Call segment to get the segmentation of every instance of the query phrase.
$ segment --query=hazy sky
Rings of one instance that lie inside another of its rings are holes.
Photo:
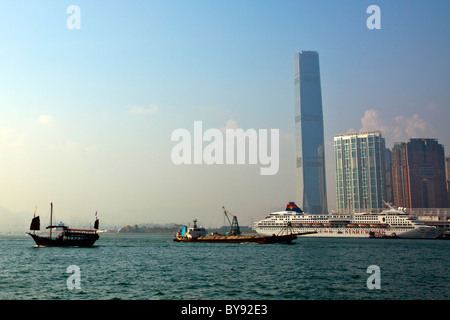
[[[284,209],[287,202],[296,201],[294,133],[294,53],[301,50],[318,50],[320,59],[325,133],[329,209],[335,208],[333,135],[350,131],[382,130],[389,148],[396,141],[406,141],[411,137],[438,138],[449,154],[450,139],[449,118],[450,84],[449,1],[316,1],[215,0],[115,1],[36,1],[4,0],[0,9],[0,207],[12,212],[29,212],[31,217],[36,205],[41,216],[46,216],[53,201],[57,220],[82,223],[93,220],[96,210],[105,225],[136,223],[187,223],[196,217],[203,226],[223,224],[222,205],[238,216],[241,226],[260,219],[274,210]],[[195,120],[202,121],[204,128],[280,129],[280,167],[277,175],[260,176],[260,165],[175,165],[171,159],[171,150],[177,143],[170,140],[173,130],[184,128],[192,132]],[[373,3],[381,8],[381,30],[369,30],[365,24],[370,15],[365,11]],[[80,7],[80,29],[69,29],[66,24],[73,14],[65,12],[71,4]]]

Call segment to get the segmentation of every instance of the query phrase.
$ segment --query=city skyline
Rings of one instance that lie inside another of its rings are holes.
[[[0,33],[5,49],[0,52],[0,177],[0,225],[14,224],[20,212],[32,216],[36,205],[38,214],[48,214],[50,201],[54,204],[56,218],[71,224],[91,222],[97,210],[102,224],[187,223],[195,218],[205,226],[223,224],[222,205],[238,217],[241,224],[261,219],[270,212],[284,208],[289,201],[296,201],[296,161],[292,59],[296,52],[309,50],[319,52],[323,113],[328,212],[336,208],[333,144],[334,135],[350,132],[381,131],[388,147],[411,138],[437,138],[444,148],[450,146],[449,109],[450,45],[445,40],[450,31],[446,13],[450,11],[450,3],[438,0],[431,6],[419,1],[326,1],[319,3],[312,1],[231,1],[224,3],[201,1],[144,2],[136,1],[114,4],[104,1],[19,1],[5,1],[0,12]],[[180,128],[193,129],[194,121],[202,121],[205,128],[280,129],[279,170],[274,176],[260,176],[260,165],[200,165],[178,166],[171,162],[172,132]],[[381,8],[381,29],[369,29],[365,23],[370,16],[365,10],[374,3]],[[80,8],[80,29],[69,29],[67,8],[75,4]]]

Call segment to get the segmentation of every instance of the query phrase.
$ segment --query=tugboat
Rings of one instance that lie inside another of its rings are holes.
[[[99,221],[97,217],[94,224],[94,229],[73,229],[61,224],[54,226],[52,222],[53,205],[51,202],[50,225],[45,228],[49,230],[49,235],[39,235],[35,232],[40,230],[40,220],[39,216],[34,215],[29,229],[34,233],[27,232],[34,240],[37,246],[72,247],[70,246],[88,247],[93,245],[99,238],[97,232],[99,225]],[[56,230],[52,236],[52,230]]]
[[[197,223],[197,219],[193,220],[194,225],[192,227],[190,226],[183,226],[183,228],[179,231],[178,231],[176,235],[176,239],[190,241],[195,240],[200,237],[205,237],[207,233],[205,229],[202,227],[198,227],[196,223]]]

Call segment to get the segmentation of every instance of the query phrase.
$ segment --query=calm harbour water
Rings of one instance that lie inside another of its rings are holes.
[[[403,300],[450,300],[450,240],[354,239],[300,238],[290,245],[175,243],[170,235],[102,235],[93,248],[65,248],[35,247],[30,236],[18,236],[0,236],[0,299],[47,300],[108,300],[112,299],[131,300],[210,300],[320,300],[324,299],[341,300],[372,299]],[[381,273],[380,281],[381,289],[368,289],[367,280],[370,276],[366,269],[373,264],[379,266]],[[81,272],[80,283],[81,289],[68,290],[67,279],[74,273],[67,273],[67,268],[72,265],[78,266]]]

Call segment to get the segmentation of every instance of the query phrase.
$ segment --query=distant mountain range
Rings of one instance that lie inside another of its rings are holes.
[[[0,234],[11,233],[24,233],[28,231],[31,220],[33,214],[29,212],[20,212],[16,213],[12,212],[5,208],[0,207]]]

